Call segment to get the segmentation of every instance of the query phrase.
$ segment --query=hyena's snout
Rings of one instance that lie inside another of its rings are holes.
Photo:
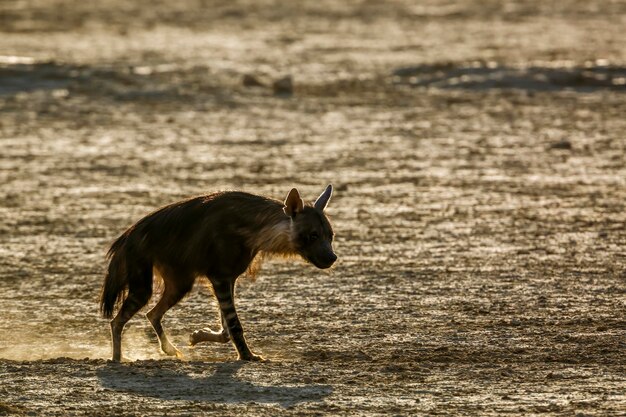
[[[334,264],[337,259],[337,255],[335,253],[331,251],[326,257],[325,260],[325,266],[322,268],[329,268]]]
[[[316,250],[314,255],[311,260],[317,267],[321,269],[325,269],[329,268],[334,264],[337,259],[337,256],[334,252],[330,244],[325,244],[327,245],[322,245]]]

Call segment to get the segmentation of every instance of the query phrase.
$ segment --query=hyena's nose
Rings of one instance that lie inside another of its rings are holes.
[[[337,255],[333,253],[330,253],[328,257],[328,267],[332,266],[335,262],[337,259]]]

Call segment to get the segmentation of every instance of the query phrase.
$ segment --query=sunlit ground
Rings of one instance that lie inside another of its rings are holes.
[[[566,0],[558,3],[477,1],[309,2],[92,2],[27,0],[0,4],[0,414],[90,415],[275,415],[542,414],[617,415],[626,408],[625,320],[626,174],[626,50],[623,45],[626,11],[623,2]],[[125,364],[110,364],[109,324],[97,314],[107,246],[128,226],[157,207],[188,196],[224,189],[242,189],[282,200],[294,185],[311,201],[330,183],[336,187],[328,212],[334,224],[339,261],[329,273],[300,262],[268,262],[256,282],[242,282],[236,299],[250,347],[272,360],[263,364],[237,364],[231,344],[187,346],[188,335],[197,328],[217,325],[217,306],[202,284],[164,318],[164,326],[186,357],[182,360],[164,358],[143,311],[130,322],[124,337]],[[290,74],[294,85],[291,94],[272,85]]]

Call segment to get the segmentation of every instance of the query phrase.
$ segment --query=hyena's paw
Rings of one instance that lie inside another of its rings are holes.
[[[212,342],[225,343],[229,341],[230,339],[227,332],[223,330],[220,332],[214,332],[207,328],[203,329],[197,330],[190,335],[189,342],[190,346],[193,346],[199,343],[204,342]]]
[[[162,352],[167,355],[170,356],[174,356],[181,359],[184,357],[183,353],[170,343],[166,344],[163,344],[161,347]]]
[[[269,362],[268,360],[259,355],[254,354],[250,352],[249,354],[245,355],[239,355],[239,360],[247,361],[260,362]]]

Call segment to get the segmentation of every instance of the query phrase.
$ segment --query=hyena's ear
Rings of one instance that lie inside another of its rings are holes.
[[[286,215],[293,218],[298,213],[302,211],[304,206],[304,203],[297,189],[293,188],[289,193],[284,203],[285,207],[283,209]]]
[[[330,184],[329,184],[324,191],[317,199],[314,204],[315,208],[321,211],[325,210],[332,195],[333,189],[332,185]]]

